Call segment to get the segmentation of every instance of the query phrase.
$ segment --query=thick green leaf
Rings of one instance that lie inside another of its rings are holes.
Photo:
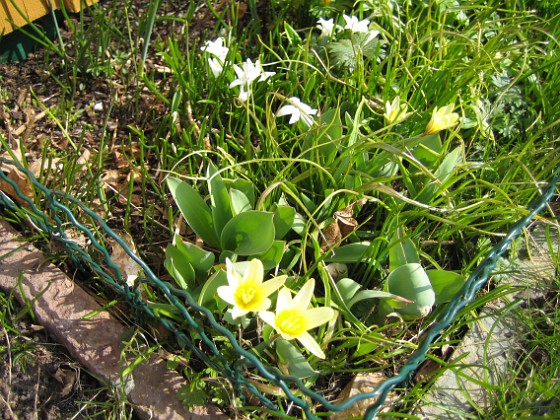
[[[449,271],[437,270],[427,270],[427,274],[435,293],[436,304],[446,303],[452,300],[455,296],[462,288],[464,285],[466,280],[464,277],[457,273]]]
[[[197,191],[185,182],[171,177],[166,180],[171,193],[178,207],[186,221],[193,231],[206,243],[212,247],[219,248],[220,242],[214,228],[212,213],[207,205]]]
[[[371,260],[368,256],[368,251],[370,247],[370,242],[359,242],[353,243],[342,246],[331,251],[327,257],[325,258],[325,262],[351,263],[364,262]]]
[[[234,180],[224,180],[229,189],[236,189],[240,191],[248,198],[251,208],[254,208],[256,203],[255,190],[253,183],[248,180],[239,178]]]
[[[294,223],[296,212],[294,207],[288,206],[278,206],[274,212],[273,220],[275,229],[275,239],[279,240],[283,238],[288,232],[292,227]]]
[[[211,202],[211,207],[214,225],[217,237],[220,237],[222,231],[227,222],[232,219],[233,215],[232,205],[229,193],[224,183],[215,166],[210,161],[207,170],[207,174],[208,184]]]
[[[429,203],[446,188],[445,184],[456,171],[457,166],[463,159],[463,146],[458,146],[445,157],[443,161],[434,174],[437,180],[431,180],[422,190],[418,195],[417,200],[424,203]]]
[[[420,142],[418,146],[413,149],[413,155],[425,166],[429,169],[435,169],[435,166],[439,160],[442,152],[442,146],[441,139],[439,133],[438,133],[423,137],[422,141]]]
[[[221,239],[222,248],[228,250],[232,251],[239,255],[254,255],[261,254],[269,250],[274,241],[275,233],[273,218],[273,213],[251,210],[237,215],[230,220],[223,229]]]
[[[449,178],[456,170],[458,164],[463,158],[463,145],[457,147],[446,156],[441,164],[436,171],[435,174],[441,184],[444,184]]]
[[[349,303],[358,291],[362,286],[353,280],[349,278],[343,278],[337,282],[336,285],[344,304],[348,306]]]
[[[240,190],[232,188],[230,191],[230,195],[232,206],[233,214],[236,215],[241,213],[245,211],[251,210],[252,208],[251,204],[247,196]]]
[[[174,238],[173,243],[184,259],[190,263],[198,276],[205,278],[215,262],[215,256],[212,252],[206,251],[198,247],[191,243],[182,241],[180,236],[176,235]]]
[[[389,251],[389,270],[392,271],[405,264],[412,263],[419,263],[420,261],[419,254],[413,241],[409,238],[405,236],[405,230],[402,228],[397,228],[392,239],[392,245]]]
[[[263,264],[264,270],[270,270],[277,266],[282,260],[284,253],[286,244],[285,241],[275,240],[270,248],[264,253],[256,256],[256,258],[260,259]]]
[[[213,302],[218,301],[217,291],[218,287],[228,285],[227,275],[225,270],[218,270],[208,279],[202,288],[200,294],[198,298],[198,304],[201,306],[207,306]]]
[[[166,249],[166,258],[164,262],[164,265],[168,271],[175,280],[178,286],[184,290],[190,290],[196,287],[196,276],[195,271],[190,262],[186,259],[181,251],[176,246],[169,244]]]
[[[282,338],[278,338],[276,341],[276,351],[280,360],[280,369],[289,375],[299,379],[303,379],[316,376],[318,372],[314,370],[300,351],[292,344],[288,341]]]
[[[401,315],[413,318],[423,317],[427,315],[430,311],[435,302],[435,294],[428,276],[422,266],[416,262],[402,265],[391,272],[387,278],[387,291],[391,293],[412,301],[413,303],[403,305],[397,310]]]
[[[357,292],[353,299],[350,300],[347,305],[350,308],[356,303],[363,300],[370,299],[390,299],[394,301],[394,302],[411,303],[411,301],[407,299],[397,295],[385,291],[379,290],[364,290]]]

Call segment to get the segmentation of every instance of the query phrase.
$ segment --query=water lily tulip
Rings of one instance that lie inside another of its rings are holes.
[[[310,304],[314,289],[315,283],[313,279],[309,279],[293,299],[290,290],[284,287],[279,291],[277,301],[275,313],[269,311],[259,312],[258,316],[265,322],[273,327],[284,339],[289,340],[296,339],[311,353],[320,358],[324,359],[325,355],[316,340],[310,335],[308,331],[330,321],[334,317],[335,311],[331,308],[326,307],[310,308]]]
[[[437,133],[440,131],[450,128],[454,126],[458,123],[459,119],[459,114],[452,112],[455,106],[453,103],[451,103],[441,108],[435,107],[431,119],[427,125],[423,135],[428,135]]]
[[[243,277],[237,272],[231,260],[226,259],[228,286],[221,286],[217,288],[217,293],[220,298],[233,306],[232,313],[233,320],[250,312],[255,312],[264,311],[270,307],[272,301],[267,297],[280,288],[286,280],[286,276],[276,277],[270,280],[263,282],[264,270],[262,262],[258,259],[254,259],[249,262]]]
[[[400,104],[400,97],[396,96],[392,102],[387,101],[385,105],[385,111],[384,116],[388,124],[394,124],[399,123],[405,120],[410,114],[406,112],[408,107],[406,104]]]

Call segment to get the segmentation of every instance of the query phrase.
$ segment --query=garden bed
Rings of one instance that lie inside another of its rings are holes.
[[[63,48],[55,43],[23,64],[3,65],[2,117],[4,132],[2,157],[23,162],[28,175],[4,162],[2,171],[57,224],[43,239],[45,250],[72,264],[75,250],[63,235],[86,235],[65,212],[59,221],[53,198],[64,203],[90,232],[85,269],[97,272],[92,290],[108,303],[124,295],[133,309],[148,315],[148,332],[154,318],[177,336],[153,334],[154,343],[189,361],[195,354],[207,364],[183,372],[192,385],[184,399],[204,403],[213,400],[235,411],[239,404],[226,386],[221,393],[209,385],[217,374],[265,395],[265,406],[277,405],[289,415],[300,415],[285,398],[279,382],[257,368],[262,364],[271,372],[299,377],[306,385],[288,384],[298,399],[311,386],[330,403],[357,373],[374,371],[381,377],[395,375],[416,348],[427,327],[440,315],[471,272],[516,221],[527,214],[526,207],[552,177],[558,162],[553,106],[542,92],[547,83],[554,83],[554,63],[538,48],[556,44],[526,43],[511,34],[510,28],[520,24],[528,34],[538,25],[553,32],[544,18],[507,9],[490,13],[491,8],[461,12],[437,6],[398,9],[337,8],[316,4],[304,13],[279,2],[172,5],[133,1],[121,7],[106,1],[80,22],[77,16],[68,19]],[[308,320],[308,330],[283,328],[286,309],[300,311]],[[462,330],[451,328],[435,342],[433,357],[444,358],[436,350],[459,341]],[[133,261],[107,233],[105,222],[142,261]],[[410,411],[419,397],[403,392],[394,409]],[[45,195],[24,179],[31,173],[52,192]],[[116,32],[112,20],[129,21],[128,36]],[[252,281],[268,293],[252,303]],[[304,398],[310,412],[325,410],[315,400]],[[401,30],[406,17],[416,22],[412,33]],[[116,270],[107,265],[105,252],[120,261]],[[45,223],[39,217],[23,218],[30,226]],[[51,242],[53,232],[70,250]],[[13,188],[4,182],[0,189],[13,197]],[[25,214],[29,203],[15,198]],[[530,156],[531,168],[519,164]],[[419,19],[432,13],[435,21]]]

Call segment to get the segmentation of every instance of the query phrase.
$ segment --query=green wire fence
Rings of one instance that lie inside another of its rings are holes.
[[[434,339],[452,323],[457,313],[472,301],[476,293],[486,282],[499,257],[507,250],[512,241],[545,206],[555,193],[557,184],[560,180],[560,167],[556,169],[547,186],[537,200],[528,207],[529,213],[514,224],[501,242],[492,249],[484,260],[473,272],[463,288],[439,315],[424,333],[419,345],[396,375],[385,380],[374,391],[353,396],[341,404],[334,404],[304,385],[300,380],[283,374],[276,368],[266,366],[253,354],[240,347],[234,335],[215,320],[213,314],[207,309],[198,305],[189,293],[159,279],[152,271],[106,223],[102,218],[74,197],[63,192],[51,190],[36,180],[32,174],[18,163],[0,158],[1,164],[12,165],[28,177],[36,196],[34,200],[23,194],[18,185],[0,169],[0,179],[11,186],[17,197],[11,197],[0,190],[0,208],[8,211],[26,223],[30,224],[48,238],[64,245],[69,257],[78,268],[97,274],[101,280],[118,292],[138,314],[143,314],[158,321],[174,335],[179,345],[188,347],[196,357],[210,367],[218,371],[232,383],[238,396],[244,396],[243,388],[261,400],[266,407],[278,412],[276,404],[259,390],[244,374],[244,366],[256,369],[261,376],[282,389],[286,398],[301,408],[309,419],[316,419],[308,403],[291,390],[294,386],[305,395],[322,405],[325,410],[336,412],[343,411],[360,400],[375,399],[365,412],[364,419],[372,419],[382,407],[389,392],[398,385],[405,383],[418,366],[425,360],[427,352]],[[143,301],[139,288],[142,283],[147,283],[166,297],[191,329],[197,332],[201,342],[195,341],[185,333],[186,329],[157,314]],[[111,259],[108,249],[103,244],[103,239],[112,238],[143,270],[144,276],[136,281],[132,288],[127,284],[120,269]],[[228,338],[232,347],[239,356],[235,363],[229,364],[214,343],[206,327],[195,319],[200,313],[204,316],[211,327]],[[65,227],[69,224],[83,233],[102,257],[102,262],[92,258],[91,254],[67,236]],[[81,223],[70,209],[69,204],[83,213],[92,221],[91,227]],[[40,210],[34,202],[41,203]]]

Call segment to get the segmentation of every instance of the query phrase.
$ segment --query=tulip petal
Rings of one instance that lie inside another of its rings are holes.
[[[278,293],[277,301],[276,306],[276,313],[280,313],[281,312],[292,304],[292,298],[290,290],[285,287],[283,287]]]
[[[314,308],[308,309],[305,313],[305,317],[306,327],[308,330],[316,327],[330,321],[333,317],[335,312],[332,308],[324,307],[320,307],[318,308]]]
[[[229,287],[230,286],[233,290],[237,289],[238,286],[240,282],[240,277],[236,270],[235,269],[232,262],[229,258],[226,258],[226,266],[227,272],[226,270]]]
[[[244,310],[237,306],[233,306],[231,314],[233,319],[235,319],[248,313],[248,311]]]
[[[244,283],[248,281],[256,283],[260,286],[262,282],[264,274],[264,270],[262,262],[258,259],[253,259],[249,262],[247,270],[246,270],[242,281]]]
[[[309,306],[314,291],[315,283],[314,279],[309,279],[304,285],[294,298],[292,302],[293,307],[298,308],[302,310],[306,310]]]
[[[221,286],[217,288],[217,293],[220,298],[229,304],[234,305],[235,305],[234,293],[234,289],[232,287],[228,286]]]
[[[321,349],[319,345],[309,333],[305,332],[295,338],[310,352],[319,358],[324,359],[326,357],[324,353]]]
[[[261,289],[263,296],[267,297],[273,293],[281,287],[284,283],[287,277],[288,276],[284,275],[282,276],[276,277],[267,281],[262,284]]]
[[[262,311],[258,313],[258,315],[264,322],[268,324],[274,328],[276,328],[275,324],[275,320],[276,318],[274,313],[269,311]]]

